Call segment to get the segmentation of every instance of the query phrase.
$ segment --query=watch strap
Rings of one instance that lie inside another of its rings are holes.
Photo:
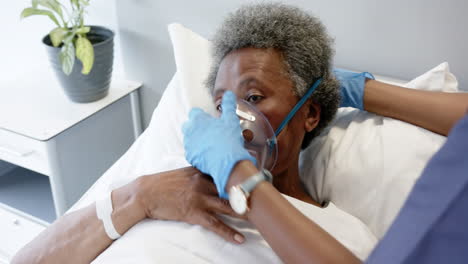
[[[240,186],[245,193],[249,195],[255,188],[260,182],[265,181],[271,182],[272,178],[271,173],[267,170],[263,170],[253,175],[243,182]]]

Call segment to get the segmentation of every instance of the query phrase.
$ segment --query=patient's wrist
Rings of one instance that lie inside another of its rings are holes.
[[[136,185],[132,182],[113,191],[112,194],[112,198],[114,210],[112,214],[112,220],[115,227],[118,232],[123,235],[126,231],[136,224],[142,220],[146,218],[145,211],[139,198],[138,190]]]

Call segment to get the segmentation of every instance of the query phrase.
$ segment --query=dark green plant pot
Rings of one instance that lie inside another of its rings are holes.
[[[94,64],[89,74],[84,76],[81,72],[82,68],[82,62],[76,58],[72,71],[69,76],[63,72],[59,57],[60,47],[53,47],[50,39],[48,35],[43,38],[43,42],[47,49],[52,66],[68,98],[72,101],[80,103],[92,102],[105,97],[108,93],[111,81],[113,61],[113,41],[114,35],[113,31],[103,27],[97,26],[91,26],[91,31],[86,35],[93,45],[94,51]]]

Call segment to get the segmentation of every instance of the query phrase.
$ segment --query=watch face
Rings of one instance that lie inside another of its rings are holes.
[[[244,215],[247,210],[247,201],[246,197],[244,193],[239,186],[234,186],[230,189],[229,194],[229,201],[232,208],[237,214]]]

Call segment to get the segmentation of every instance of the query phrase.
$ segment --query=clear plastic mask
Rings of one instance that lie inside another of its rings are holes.
[[[242,130],[242,134],[244,138],[244,147],[248,150],[250,154],[256,158],[257,162],[257,169],[265,169],[270,171],[274,168],[277,158],[277,151],[278,153],[275,134],[267,118],[251,104],[243,100],[238,99],[236,113],[240,120],[240,125]]]

